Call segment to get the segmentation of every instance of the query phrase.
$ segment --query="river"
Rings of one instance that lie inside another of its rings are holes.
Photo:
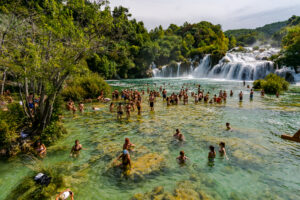
[[[286,199],[295,200],[300,199],[299,193],[300,185],[300,144],[280,139],[281,134],[294,134],[300,127],[300,91],[298,86],[291,86],[290,90],[278,98],[271,96],[260,97],[259,92],[255,92],[253,101],[249,101],[249,90],[239,81],[224,81],[212,79],[178,78],[155,78],[151,79],[142,79],[118,81],[108,81],[113,88],[146,89],[146,84],[157,88],[165,83],[169,93],[178,92],[183,84],[189,84],[190,91],[196,91],[196,84],[201,84],[201,87],[212,94],[218,94],[218,90],[233,90],[234,96],[228,98],[226,104],[212,105],[201,103],[195,105],[191,98],[188,105],[181,105],[167,107],[161,97],[157,99],[154,112],[150,112],[145,95],[144,99],[142,116],[137,116],[136,111],[129,120],[116,121],[116,113],[109,113],[108,104],[95,103],[86,105],[86,111],[82,114],[78,113],[74,116],[67,111],[64,115],[64,124],[69,133],[48,149],[47,157],[41,163],[46,166],[52,166],[63,165],[67,168],[73,167],[69,186],[75,194],[75,199],[94,199],[109,200],[130,199],[134,196],[141,199],[145,199],[156,196],[157,199],[181,199],[229,199]],[[8,162],[0,161],[0,199],[4,200],[23,178],[31,174],[32,161],[27,156],[21,156]],[[111,167],[112,160],[121,153],[124,137],[129,137],[136,146],[135,151],[131,154],[135,168],[131,177],[123,177],[120,171],[116,170]],[[229,160],[218,157],[218,153],[213,166],[208,165],[207,158],[209,144],[217,147],[220,141],[225,142]],[[75,139],[79,139],[84,148],[79,158],[75,159],[68,157]],[[184,150],[189,160],[185,166],[179,166],[176,160],[180,150]],[[184,143],[177,143],[172,136],[178,127],[187,139]],[[244,100],[241,104],[238,100],[238,94],[241,89],[244,93]],[[225,122],[230,122],[233,130],[225,131]],[[93,111],[92,106],[100,107],[100,111]],[[80,168],[84,169],[80,174],[75,170]],[[158,192],[149,194],[155,187]]]

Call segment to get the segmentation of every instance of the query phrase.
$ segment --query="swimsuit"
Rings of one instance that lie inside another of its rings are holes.
[[[150,107],[153,107],[154,106],[154,102],[150,102]]]

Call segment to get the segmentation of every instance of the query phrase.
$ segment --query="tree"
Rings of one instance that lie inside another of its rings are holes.
[[[53,110],[53,105],[58,95],[61,91],[64,81],[71,75],[86,69],[84,58],[92,52],[99,48],[102,44],[101,36],[103,27],[103,22],[98,11],[100,4],[89,4],[90,7],[81,13],[81,19],[87,16],[91,17],[88,24],[85,20],[74,21],[73,10],[80,1],[73,1],[69,4],[65,5],[59,2],[53,1],[45,1],[43,5],[46,9],[41,12],[33,12],[28,16],[19,16],[18,20],[23,22],[18,24],[17,28],[7,36],[9,38],[4,45],[5,53],[1,54],[1,61],[9,70],[14,77],[19,87],[19,95],[22,102],[24,111],[32,123],[32,133],[41,133],[51,121]],[[29,96],[32,94],[34,99],[35,94],[40,97],[37,107],[31,104]]]

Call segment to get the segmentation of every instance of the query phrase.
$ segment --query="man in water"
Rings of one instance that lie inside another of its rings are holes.
[[[185,156],[185,152],[184,151],[180,151],[180,155],[175,159],[177,160],[179,164],[185,164],[188,158]]]
[[[72,147],[70,156],[77,157],[79,155],[80,151],[81,149],[82,151],[82,146],[79,142],[79,140],[75,140],[75,145]]]
[[[242,102],[243,100],[243,94],[242,90],[239,94],[239,101]]]
[[[227,122],[226,125],[226,129],[227,131],[231,130],[231,127],[229,122]]]
[[[121,120],[122,119],[123,111],[122,103],[119,103],[118,107],[117,108],[117,120]]]
[[[155,97],[152,95],[150,95],[149,99],[150,107],[151,111],[154,111],[154,105]]]

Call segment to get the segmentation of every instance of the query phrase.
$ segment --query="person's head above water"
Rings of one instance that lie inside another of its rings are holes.
[[[182,149],[182,151],[180,151],[180,155],[183,156],[185,155],[185,153]]]
[[[79,140],[76,139],[75,141],[75,145],[78,145],[79,144]]]
[[[129,138],[125,138],[125,143],[129,143],[130,142]]]
[[[210,145],[209,147],[210,151],[212,151],[213,153],[214,149],[214,146]]]
[[[230,127],[230,123],[228,122],[226,122],[226,127]]]
[[[179,133],[180,132],[179,129],[176,129],[176,133]]]
[[[225,143],[224,142],[220,142],[219,146],[225,148]]]

